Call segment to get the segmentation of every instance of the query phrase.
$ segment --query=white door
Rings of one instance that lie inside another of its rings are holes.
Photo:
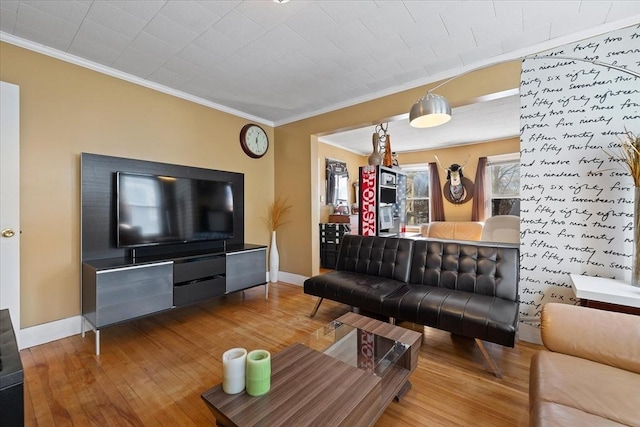
[[[19,151],[19,86],[0,81],[0,309],[9,308],[12,322],[20,349],[20,231],[19,164],[20,160]]]

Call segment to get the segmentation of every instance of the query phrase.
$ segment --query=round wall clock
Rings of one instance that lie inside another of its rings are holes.
[[[249,157],[256,158],[260,158],[265,155],[268,149],[269,143],[268,137],[265,131],[259,126],[255,124],[248,124],[243,126],[240,132],[240,143],[243,150]]]

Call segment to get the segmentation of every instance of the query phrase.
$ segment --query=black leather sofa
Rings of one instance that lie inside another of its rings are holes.
[[[495,374],[501,378],[501,373],[488,354],[481,340],[514,347],[518,318],[519,246],[511,244],[423,239],[416,240],[396,238],[347,235],[342,238],[335,271],[311,277],[304,282],[304,293],[320,297],[311,315],[315,315],[324,297],[339,302],[398,321],[406,321],[440,329],[459,335],[474,338]]]

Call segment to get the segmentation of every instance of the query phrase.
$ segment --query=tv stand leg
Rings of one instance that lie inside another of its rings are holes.
[[[97,329],[95,329],[95,351],[96,355],[100,355],[100,331]]]
[[[269,282],[265,283],[265,299],[268,299],[269,295],[269,283],[267,283]]]

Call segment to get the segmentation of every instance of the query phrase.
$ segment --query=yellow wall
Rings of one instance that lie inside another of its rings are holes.
[[[443,149],[398,154],[398,159],[400,166],[404,165],[422,163],[420,164],[435,162],[434,155],[437,155],[443,167],[447,167],[454,163],[461,164],[468,162],[463,169],[464,176],[475,182],[475,176],[477,168],[478,158],[485,156],[489,156],[501,154],[516,153],[520,152],[520,142],[519,137]],[[471,200],[463,204],[454,204],[443,198],[445,217],[446,221],[470,221],[473,201]],[[439,174],[441,186],[446,183],[446,171],[439,167]]]
[[[292,211],[294,220],[278,231],[279,240],[278,244],[281,270],[306,276],[317,273],[318,244],[319,200],[317,196],[318,152],[316,135],[331,132],[338,129],[347,129],[386,121],[391,117],[407,113],[413,103],[435,84],[409,90],[278,127],[274,130],[277,143],[275,150],[275,183],[276,193],[287,197],[295,203]],[[474,98],[506,90],[519,88],[521,61],[513,61],[467,74],[438,89],[438,93],[446,97],[453,107],[470,103]]]
[[[0,43],[0,80],[20,86],[21,142],[20,186],[21,198],[21,324],[22,328],[73,316],[80,313],[79,243],[80,191],[79,154],[85,152],[245,173],[245,240],[250,243],[268,244],[269,232],[262,219],[274,195],[274,129],[263,125],[271,140],[271,147],[263,159],[250,159],[241,150],[238,139],[239,131],[247,120],[4,43]]]

